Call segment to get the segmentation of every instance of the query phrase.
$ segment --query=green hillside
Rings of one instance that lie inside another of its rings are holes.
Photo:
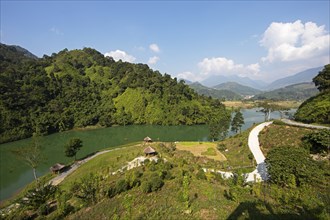
[[[273,90],[268,92],[264,92],[253,97],[254,100],[261,100],[263,99],[280,101],[278,100],[292,100],[303,101],[317,94],[318,92],[317,88],[315,87],[314,83],[301,83],[292,85],[282,88]]]
[[[220,90],[207,87],[197,82],[189,84],[190,89],[191,87],[196,92],[201,95],[208,96],[206,97],[210,96],[210,97],[222,100],[222,99],[229,100],[241,100],[242,98],[242,96],[232,91],[223,89]]]
[[[186,125],[207,123],[211,120],[217,120],[223,117],[228,118],[229,116],[223,104],[219,101],[200,96],[181,81],[179,83],[176,78],[172,79],[170,75],[154,71],[144,64],[134,64],[120,61],[116,62],[111,58],[107,58],[97,51],[90,48],[69,51],[66,49],[48,56],[38,59],[31,58],[16,47],[0,44],[0,107],[1,111],[0,122],[0,143],[16,140],[28,137],[34,133],[43,135],[55,132],[63,131],[78,127],[83,127],[92,125],[101,126],[125,125],[132,124]]]
[[[313,80],[313,81],[320,91],[321,93],[308,99],[304,102],[300,106],[294,116],[296,120],[301,121],[307,123],[311,123],[330,124],[330,63],[324,67],[324,68]]]
[[[259,94],[261,91],[248,86],[245,86],[235,82],[225,82],[227,83],[223,83],[212,87],[218,90],[229,90],[238,94],[239,94],[243,96],[247,96]]]

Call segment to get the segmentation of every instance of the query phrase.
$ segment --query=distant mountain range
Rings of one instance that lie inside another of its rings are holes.
[[[266,99],[277,100],[296,100],[303,101],[315,95],[319,92],[317,88],[315,86],[313,82],[308,82],[306,83],[300,83],[292,85],[266,92],[264,92],[253,97],[253,99],[258,100]]]
[[[279,79],[273,82],[267,86],[267,90],[272,90],[295,84],[299,83],[308,82],[312,82],[312,79],[325,67],[321,66],[323,67],[320,67],[309,69],[306,70],[295,74],[294,75]]]
[[[221,90],[228,90],[239,94],[243,96],[248,96],[255,95],[261,93],[261,91],[248,86],[245,86],[235,82],[225,82],[227,83],[222,83],[213,87],[214,89]]]
[[[223,89],[221,90],[216,89],[207,87],[197,82],[192,83],[188,84],[190,88],[191,88],[201,95],[210,96],[217,99],[236,100],[241,100],[242,98],[242,96],[232,91]]]
[[[201,81],[201,85],[202,84],[208,87],[213,87],[223,83],[230,82],[235,82],[240,84],[243,85],[258,89],[264,89],[267,85],[267,83],[260,80],[253,80],[247,77],[242,77],[235,75],[229,76],[225,76],[219,75],[217,76],[212,76],[208,78],[205,80]]]
[[[270,91],[276,89],[285,87],[291,85],[306,82],[312,82],[312,79],[325,67],[321,66],[322,67],[318,67],[309,69],[297,73],[290,76],[286,77],[276,80],[271,83],[267,84],[267,83],[260,80],[253,80],[247,77],[241,77],[236,75],[228,76],[212,76],[200,82],[203,85],[210,88],[214,88],[221,84],[232,82],[238,83],[242,86],[247,86],[259,90],[265,90]],[[185,79],[186,84],[191,84],[191,81]],[[229,89],[227,88],[220,88],[223,89]],[[238,93],[240,92],[234,91]]]

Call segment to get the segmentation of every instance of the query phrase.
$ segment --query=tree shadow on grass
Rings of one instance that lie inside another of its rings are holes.
[[[267,219],[279,219],[283,220],[288,219],[288,220],[297,219],[315,219],[318,217],[309,214],[307,213],[279,213],[281,214],[274,213],[272,208],[269,204],[258,201],[247,201],[245,202],[241,202],[237,208],[233,211],[227,219],[229,220],[242,219],[258,219],[262,220]],[[270,213],[266,213],[260,210],[260,206],[264,206],[268,211]]]

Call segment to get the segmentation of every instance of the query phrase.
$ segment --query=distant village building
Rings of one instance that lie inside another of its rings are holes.
[[[152,139],[151,138],[147,136],[147,137],[144,138],[144,142],[152,142]]]
[[[145,148],[144,151],[145,155],[148,156],[153,156],[157,154],[157,153],[153,148],[149,146],[150,147]]]
[[[65,167],[65,165],[60,163],[56,163],[56,164],[51,167],[50,166],[50,171],[53,173],[60,173]]]

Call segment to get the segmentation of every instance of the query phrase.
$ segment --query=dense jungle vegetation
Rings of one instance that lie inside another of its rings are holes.
[[[116,62],[110,57],[106,57],[96,50],[89,48],[69,51],[65,49],[50,56],[45,55],[39,59],[28,55],[22,50],[18,50],[17,47],[0,44],[0,143],[16,140],[32,136],[32,134],[44,135],[67,130],[74,128],[95,125],[102,127],[117,125],[140,124],[175,125],[184,124],[188,125],[209,123],[213,121],[226,121],[229,127],[230,115],[220,101],[198,95],[181,81],[178,82],[176,78],[172,79],[170,75],[154,71],[145,64],[134,64],[120,61]]]

